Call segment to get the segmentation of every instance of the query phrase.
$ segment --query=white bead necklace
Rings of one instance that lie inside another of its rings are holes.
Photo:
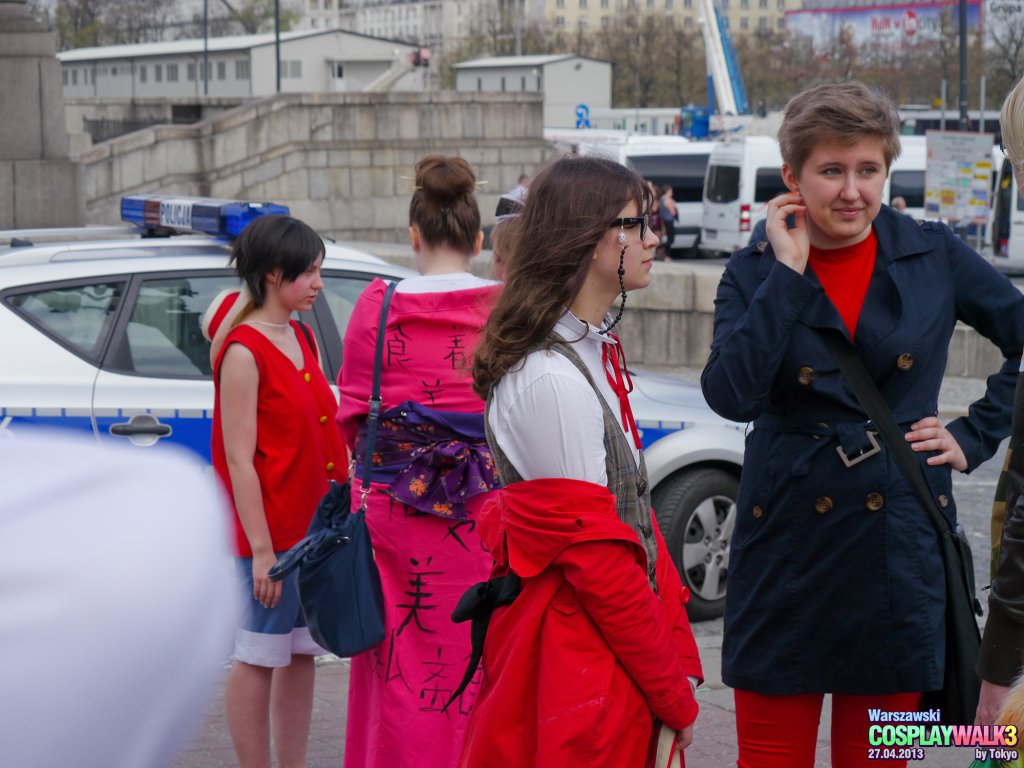
[[[290,322],[281,323],[277,323],[255,319],[250,319],[245,322],[257,324],[280,329],[285,329],[290,327]]]

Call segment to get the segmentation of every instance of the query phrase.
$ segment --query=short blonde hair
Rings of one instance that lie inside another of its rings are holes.
[[[1003,147],[1018,175],[1024,172],[1024,77],[1012,87],[1004,101],[1000,115],[1000,124]]]
[[[782,158],[798,177],[804,163],[816,145],[823,140],[834,139],[845,145],[852,145],[866,136],[877,136],[883,140],[883,153],[887,171],[901,150],[899,135],[900,128],[899,117],[892,100],[878,89],[853,80],[842,83],[825,84],[810,88],[796,95],[787,103],[778,136]]]
[[[999,714],[996,719],[996,723],[1016,726],[1018,730],[1018,739],[1024,727],[1024,675],[1020,675],[1012,685],[1004,699]]]

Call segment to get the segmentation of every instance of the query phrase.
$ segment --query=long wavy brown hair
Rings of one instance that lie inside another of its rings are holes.
[[[539,173],[530,185],[524,210],[508,231],[509,248],[506,258],[505,286],[488,320],[473,359],[474,391],[485,399],[501,377],[532,350],[541,345],[578,294],[591,267],[597,245],[627,203],[635,200],[641,215],[649,210],[652,196],[642,177],[613,160],[591,156],[565,156],[554,161]]]

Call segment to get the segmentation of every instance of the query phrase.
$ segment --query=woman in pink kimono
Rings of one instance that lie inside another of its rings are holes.
[[[463,159],[432,156],[418,162],[410,215],[410,236],[420,275],[400,281],[392,298],[386,324],[381,386],[382,412],[375,447],[367,517],[384,592],[386,634],[383,643],[351,660],[345,768],[444,768],[455,765],[477,689],[476,682],[442,711],[458,684],[471,650],[468,633],[449,619],[457,600],[470,585],[487,578],[491,562],[477,535],[475,511],[499,481],[484,437],[483,402],[473,391],[469,360],[500,286],[469,274],[469,264],[483,243],[472,168]],[[387,284],[377,279],[360,296],[345,334],[338,420],[355,457],[362,456],[381,304]],[[359,493],[353,493],[353,506],[360,504]]]

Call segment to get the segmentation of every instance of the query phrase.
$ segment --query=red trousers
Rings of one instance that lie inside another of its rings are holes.
[[[739,749],[738,768],[814,768],[817,737],[824,693],[782,696],[766,695],[735,689],[736,716]],[[869,760],[869,730],[868,707],[892,711],[913,711],[917,709],[921,693],[900,694],[864,696],[844,694],[832,694],[831,751],[831,768],[905,768],[907,760]]]

